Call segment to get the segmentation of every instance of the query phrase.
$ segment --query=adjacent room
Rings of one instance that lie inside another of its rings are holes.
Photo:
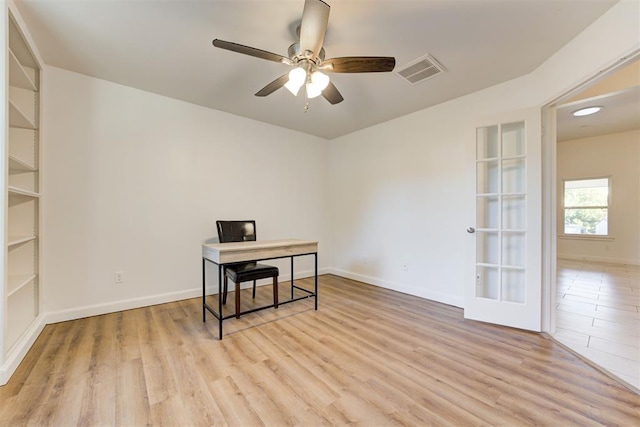
[[[640,68],[640,2],[636,0],[541,0],[361,1],[339,0],[218,1],[9,0],[3,4],[4,78],[4,232],[0,345],[0,424],[7,425],[478,425],[633,425],[640,409]],[[596,114],[574,117],[584,107],[599,110]]]
[[[573,349],[639,389],[640,387],[640,326],[638,322],[638,278],[640,268],[635,261],[640,255],[640,221],[634,213],[640,208],[640,103],[640,62],[636,59],[563,102],[557,109],[557,172],[558,220],[557,317],[555,337]],[[592,119],[576,113],[590,106],[597,106]]]

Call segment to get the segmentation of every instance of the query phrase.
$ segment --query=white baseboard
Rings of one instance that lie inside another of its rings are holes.
[[[44,316],[41,315],[36,318],[32,324],[22,336],[18,340],[7,355],[7,359],[5,361],[0,367],[0,386],[5,385],[9,380],[21,362],[44,328],[46,324],[44,320]]]
[[[629,265],[640,265],[640,260],[636,259],[628,259],[612,258],[592,256],[581,255],[571,254],[557,254],[557,258],[562,259],[582,261],[586,261],[606,263],[614,264]]]
[[[198,297],[202,297],[202,288],[200,286],[188,290],[148,296],[93,305],[46,313],[45,316],[45,324],[55,323],[111,313],[126,310],[144,307]],[[300,279],[314,276],[313,270],[295,272],[295,279]],[[279,281],[284,282],[290,280],[290,274],[284,274],[279,276]],[[209,294],[217,292],[217,286],[208,286],[206,292]],[[272,282],[267,281],[257,283],[260,286],[267,285]],[[252,286],[248,281],[241,287],[246,288]],[[325,269],[319,269],[318,274],[326,274]]]
[[[55,323],[111,313],[165,303],[201,296],[202,292],[201,288],[135,298],[100,304],[91,305],[46,313],[45,318],[46,324],[50,324]]]
[[[334,268],[328,268],[327,273],[354,280],[407,294],[462,308],[464,307],[464,301],[462,297],[441,293],[423,290],[409,285],[385,280],[348,271]]]

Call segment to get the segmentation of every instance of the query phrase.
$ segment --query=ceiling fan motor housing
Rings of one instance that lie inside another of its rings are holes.
[[[302,60],[309,60],[313,62],[317,67],[325,58],[325,52],[324,48],[321,48],[319,53],[318,53],[317,57],[314,57],[312,52],[302,52],[300,47],[300,43],[299,41],[290,45],[288,49],[288,54],[290,59],[296,63],[300,62]]]

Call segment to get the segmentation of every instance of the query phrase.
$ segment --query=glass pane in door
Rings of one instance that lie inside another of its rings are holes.
[[[502,193],[521,193],[525,191],[525,181],[526,177],[525,172],[525,163],[524,159],[511,159],[502,161]]]
[[[499,225],[499,209],[500,207],[499,198],[495,196],[477,196],[477,228],[494,229],[498,229]]]
[[[524,267],[525,265],[525,233],[502,232],[502,259],[501,261],[502,265]]]
[[[526,211],[525,196],[504,196],[502,199],[502,228],[509,230],[523,230],[525,227],[525,215]]]
[[[499,286],[500,281],[499,274],[499,269],[496,267],[478,266],[476,270],[476,297],[485,298],[496,300],[499,298]]]
[[[499,161],[482,161],[477,163],[477,192],[480,194],[486,194],[497,193],[499,190]]]
[[[525,154],[525,133],[524,122],[517,122],[501,125],[502,151],[502,157],[510,157],[521,156]]]
[[[477,160],[486,159],[498,158],[498,126],[490,126],[492,127],[478,128],[477,131]]]
[[[499,264],[499,252],[500,248],[499,233],[495,232],[477,231],[477,241],[476,254],[478,263],[489,264]]]
[[[521,303],[525,303],[525,271],[522,269],[515,269],[503,268],[501,281],[502,285],[501,294],[501,299],[508,302]]]

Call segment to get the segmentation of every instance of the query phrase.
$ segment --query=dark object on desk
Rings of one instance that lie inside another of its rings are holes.
[[[226,304],[228,284],[228,279],[235,283],[235,308],[236,318],[240,318],[240,285],[242,282],[253,281],[253,298],[255,298],[256,292],[256,280],[268,278],[273,278],[273,305],[278,309],[278,281],[279,269],[273,266],[251,262],[243,262],[224,265],[223,304]],[[251,241],[256,241],[256,228],[254,219],[245,221],[216,221],[218,234],[220,243]]]

